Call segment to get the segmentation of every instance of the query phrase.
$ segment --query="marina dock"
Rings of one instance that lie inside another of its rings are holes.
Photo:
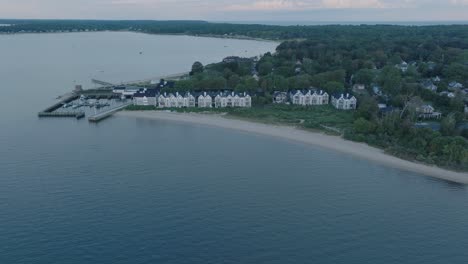
[[[38,113],[38,117],[73,117],[77,119],[82,119],[85,115],[86,114],[82,111],[62,112],[56,112],[56,110],[61,108],[64,104],[67,104],[79,98],[79,94],[73,93],[73,92],[66,95],[58,102]]]
[[[38,115],[40,117],[73,117],[77,119],[81,119],[81,118],[85,117],[85,113],[82,111],[75,111],[73,112],[39,112]]]
[[[89,122],[93,122],[96,123],[101,121],[109,117],[116,112],[123,109],[132,104],[133,103],[129,102],[113,108],[103,112],[90,116],[88,119]]]

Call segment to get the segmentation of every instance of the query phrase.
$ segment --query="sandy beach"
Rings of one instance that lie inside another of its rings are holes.
[[[288,126],[271,125],[223,117],[222,115],[214,114],[180,113],[161,111],[124,111],[117,113],[117,116],[163,120],[178,122],[193,123],[230,129],[276,137],[300,142],[340,152],[362,158],[388,166],[407,171],[414,172],[432,177],[464,184],[468,184],[468,173],[463,173],[455,172],[439,168],[434,166],[430,166],[408,161],[386,154],[380,149],[369,146],[365,144],[349,141],[336,136],[332,136],[317,132],[317,133],[306,131]]]

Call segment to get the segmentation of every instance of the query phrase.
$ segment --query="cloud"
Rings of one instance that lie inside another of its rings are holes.
[[[451,0],[451,3],[455,5],[468,5],[468,0]]]
[[[255,1],[229,5],[223,9],[230,11],[272,11],[276,10],[281,11],[307,10],[326,9],[354,9],[352,8],[362,9],[389,8],[393,6],[380,0],[307,0],[300,1],[296,0],[257,0]]]
[[[366,9],[377,8],[383,8],[390,7],[390,5],[384,3],[379,0],[356,0],[358,1],[352,0],[323,0],[322,3],[324,8],[362,8]]]
[[[0,17],[11,18],[69,18],[112,19],[193,19],[234,21],[239,20],[264,20],[273,21],[278,19],[291,20],[331,20],[342,21],[347,19],[374,20],[384,19],[389,20],[468,20],[468,0],[0,0]]]

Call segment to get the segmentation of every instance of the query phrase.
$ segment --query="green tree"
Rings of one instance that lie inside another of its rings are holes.
[[[202,63],[198,61],[197,60],[194,64],[193,62],[192,68],[190,74],[193,75],[200,73],[202,73],[204,71],[204,67]]]
[[[329,81],[331,82],[328,82],[323,86],[324,90],[328,92],[330,94],[344,93],[345,90],[343,84],[339,82],[333,81]]]
[[[379,76],[378,80],[384,91],[389,94],[398,94],[401,90],[401,86],[402,78],[400,70],[392,66],[387,66],[382,69],[382,70]]]
[[[369,86],[373,83],[375,76],[375,74],[373,70],[367,69],[360,69],[356,74],[354,78],[354,82],[359,84],[363,84],[367,86]]]
[[[370,120],[377,117],[378,116],[376,116],[379,110],[378,105],[376,101],[373,97],[365,96],[359,98],[359,107],[357,108],[356,115],[357,117],[361,117]]]
[[[374,132],[376,128],[376,125],[373,123],[361,117],[354,121],[353,127],[356,132],[362,134],[369,134]]]
[[[259,74],[264,76],[271,73],[273,68],[273,64],[271,62],[267,61],[259,64],[258,69]]]
[[[446,117],[442,119],[441,124],[441,133],[446,136],[452,136],[455,134],[456,130],[456,121],[453,114],[451,114]]]

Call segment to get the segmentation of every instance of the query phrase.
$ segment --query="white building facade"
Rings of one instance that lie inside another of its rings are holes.
[[[204,92],[198,96],[198,100],[197,100],[199,109],[200,108],[212,108],[213,104],[213,100],[211,96],[208,93]]]
[[[229,93],[220,93],[216,94],[214,101],[215,101],[215,108],[236,107],[246,108],[250,108],[252,105],[252,100],[250,95],[246,93],[236,93],[233,92]]]
[[[290,92],[290,99],[292,104],[295,105],[309,106],[316,105],[325,105],[329,103],[329,94],[321,90],[317,91],[318,90],[307,90],[305,91],[297,90],[295,91]]]
[[[357,99],[353,96],[349,94],[342,94],[340,95],[332,96],[331,101],[332,105],[337,109],[342,110],[352,110],[356,109],[357,105]]]

